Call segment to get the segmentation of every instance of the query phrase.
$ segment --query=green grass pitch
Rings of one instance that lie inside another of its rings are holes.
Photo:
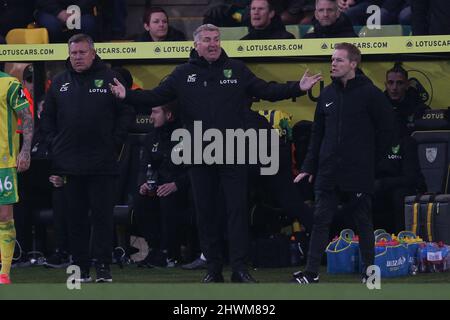
[[[13,286],[0,286],[0,300],[11,299],[139,299],[166,300],[294,300],[319,299],[450,299],[450,273],[419,274],[415,276],[391,279],[381,279],[381,290],[370,290],[364,285],[360,283],[358,275],[329,275],[323,268],[320,284],[302,286],[288,283],[291,273],[297,269],[293,268],[271,269],[255,269],[250,272],[260,282],[256,284],[234,284],[229,282],[231,273],[229,269],[225,269],[224,275],[226,283],[222,284],[204,284],[198,283],[204,274],[204,270],[194,271],[188,271],[177,268],[166,269],[162,268],[138,268],[134,265],[129,265],[122,269],[112,266],[113,282],[100,284],[93,283],[81,284],[81,290],[69,290],[66,285],[68,275],[64,269],[46,269],[41,266],[13,269],[11,275]],[[96,277],[93,269],[91,276]]]

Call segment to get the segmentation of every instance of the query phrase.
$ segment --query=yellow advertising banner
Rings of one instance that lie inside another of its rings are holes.
[[[419,36],[350,38],[328,39],[303,39],[281,40],[239,41],[222,41],[222,45],[230,57],[294,57],[331,55],[336,43],[347,41],[354,44],[360,48],[363,54],[406,54],[429,53],[439,53],[450,52],[450,35],[442,36]],[[109,43],[96,43],[96,50],[100,57],[107,60],[114,59],[187,59],[190,51],[193,47],[193,41],[184,42],[131,42]],[[0,61],[51,61],[64,60],[68,57],[67,44],[43,44],[41,45],[0,45]]]
[[[321,88],[332,83],[329,75],[330,67],[330,63],[326,62],[314,63],[294,63],[247,63],[250,69],[259,77],[268,81],[276,81],[282,83],[289,81],[299,81],[303,74],[307,68],[313,73],[321,72],[325,78],[320,85],[316,85],[310,93],[295,100],[285,100],[273,103],[266,101],[258,101],[253,104],[253,109],[257,110],[276,109],[282,110],[292,115],[294,121],[305,119],[312,120],[314,114],[316,99],[320,94]],[[450,80],[450,61],[430,61],[422,62],[404,62],[403,66],[409,73],[410,79],[415,78],[423,87],[428,94],[430,99],[425,103],[433,108],[447,108],[450,104],[449,86]],[[140,65],[130,65],[126,66],[133,75],[135,82],[145,89],[150,89],[158,85],[159,82],[174,69],[175,65]],[[363,62],[361,67],[363,71],[374,83],[379,88],[384,91],[384,84],[386,71],[393,67],[394,62]]]

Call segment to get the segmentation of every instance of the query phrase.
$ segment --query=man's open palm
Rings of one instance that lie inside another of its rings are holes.
[[[318,81],[322,80],[322,76],[321,73],[319,73],[315,75],[311,75],[309,74],[309,70],[307,69],[304,74],[299,84],[301,90],[303,91],[307,91],[311,89]]]

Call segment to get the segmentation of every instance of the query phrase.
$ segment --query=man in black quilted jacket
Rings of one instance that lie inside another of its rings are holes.
[[[314,216],[314,224],[310,242],[310,248],[305,272],[295,272],[293,282],[303,284],[319,282],[319,270],[321,259],[327,245],[330,225],[339,203],[346,202],[358,228],[364,276],[365,269],[374,264],[374,239],[371,215],[372,195],[374,191],[375,165],[385,153],[392,136],[393,126],[393,118],[392,108],[384,94],[361,72],[356,71],[362,55],[357,47],[348,43],[336,44],[332,58],[331,75],[333,82],[322,91],[316,109],[308,153],[299,175],[295,179],[295,183],[307,177],[311,183],[314,179],[316,202]]]
[[[307,71],[300,81],[286,84],[264,81],[256,76],[240,61],[229,58],[220,45],[220,31],[216,26],[207,24],[199,27],[194,33],[194,43],[195,49],[191,51],[189,62],[180,65],[157,87],[152,90],[133,91],[127,90],[117,81],[115,86],[111,85],[113,94],[133,105],[145,105],[149,107],[161,105],[178,98],[182,122],[193,137],[195,134],[195,124],[201,122],[203,130],[213,129],[223,134],[228,130],[236,130],[245,128],[246,115],[249,111],[248,104],[253,97],[274,101],[301,96],[321,79],[321,75],[308,75]],[[221,248],[220,244],[221,228],[220,220],[216,211],[215,200],[221,186],[224,190],[231,268],[232,266],[232,282],[256,282],[247,271],[246,263],[248,248],[247,182],[247,169],[245,165],[219,163],[207,164],[202,161],[202,154],[194,149],[195,163],[189,171],[196,209],[200,243],[208,262],[208,272],[202,282],[223,282]]]
[[[250,7],[250,18],[251,24],[248,28],[249,33],[240,40],[250,40],[273,39],[295,39],[295,36],[287,31],[285,26],[284,26],[280,17],[276,12],[272,0],[252,0]]]
[[[89,254],[90,212],[93,229],[93,256],[96,260],[96,282],[112,282],[109,266],[111,262],[113,233],[113,215],[115,179],[118,173],[118,162],[132,117],[131,109],[112,97],[106,86],[118,75],[106,66],[96,54],[92,38],[83,34],[77,34],[69,40],[69,58],[66,63],[67,70],[55,77],[46,96],[41,127],[49,140],[53,174],[65,177],[65,189],[67,197],[69,232],[69,241],[74,263],[81,268],[80,282],[92,281],[89,272],[91,261]]]

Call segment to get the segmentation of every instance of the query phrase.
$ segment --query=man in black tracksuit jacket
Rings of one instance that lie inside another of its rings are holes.
[[[396,123],[399,128],[398,132],[400,136],[411,135],[414,130],[415,132],[415,121],[423,117],[424,111],[430,108],[424,104],[424,103],[420,96],[419,92],[409,84],[409,77],[408,73],[401,65],[401,63],[395,63],[394,67],[390,69],[386,72],[385,90],[385,94],[392,106],[396,117]]]
[[[373,217],[375,229],[382,228],[394,233],[404,230],[404,196],[413,195],[426,191],[424,178],[420,171],[416,140],[410,137],[415,128],[415,120],[421,118],[425,110],[429,109],[420,98],[418,91],[414,88],[409,86],[408,73],[398,62],[392,68],[386,72],[385,93],[393,108],[398,138],[393,139],[387,153],[377,164],[374,199]]]
[[[314,18],[313,19],[312,23],[315,29],[310,33],[305,34],[304,39],[327,38],[341,38],[354,37],[358,37],[354,31],[352,24],[348,17],[343,13],[342,13],[333,25],[327,26],[322,26],[318,20]]]
[[[304,38],[328,38],[351,37],[358,37],[354,31],[352,23],[345,13],[339,11],[338,5],[336,1],[328,0],[320,0],[316,2],[315,14],[312,23],[314,28],[312,32],[305,34]]]
[[[405,227],[404,216],[404,200],[405,196],[418,194],[426,191],[425,181],[420,169],[417,147],[417,142],[409,135],[404,135],[393,140],[387,154],[377,163],[374,196],[374,204],[373,217],[375,229],[381,228],[386,230],[391,233],[397,233],[403,231]]]
[[[304,91],[308,90],[321,79],[320,75],[309,76],[305,74],[300,82],[285,84],[269,83],[256,77],[242,62],[228,58],[220,46],[220,33],[218,28],[213,25],[202,25],[194,33],[195,50],[191,52],[189,62],[178,66],[156,89],[137,92],[127,90],[117,81],[115,86],[110,86],[113,94],[131,104],[154,106],[162,105],[177,98],[180,106],[181,118],[193,138],[193,121],[201,121],[203,130],[214,128],[219,130],[224,134],[226,129],[245,128],[245,113],[249,110],[247,106],[252,97],[275,101],[302,95]],[[233,271],[232,282],[255,282],[246,269],[248,245],[247,186],[247,171],[245,165],[198,164],[190,168],[190,176],[196,210],[201,248],[208,261],[208,272],[202,282],[223,282],[221,249],[220,242],[221,233],[214,202],[220,186],[224,191],[231,267]]]
[[[277,39],[295,39],[294,35],[286,30],[286,28],[282,22],[280,17],[278,15],[274,15],[274,17],[270,20],[270,24],[263,28],[256,28],[253,26],[249,26],[248,29],[249,30],[248,34],[244,36],[241,40],[254,40]]]
[[[151,117],[155,128],[148,133],[144,146],[143,158],[140,163],[139,183],[140,189],[139,195],[135,196],[134,211],[138,220],[138,224],[143,230],[144,236],[151,250],[145,259],[140,262],[139,266],[151,267],[155,266],[168,267],[172,266],[179,257],[181,234],[180,226],[187,212],[187,204],[189,181],[186,168],[181,165],[175,165],[171,160],[171,153],[177,142],[171,140],[171,135],[173,131],[181,127],[177,120],[164,120],[163,116],[173,117],[172,105],[167,105],[153,109]],[[150,163],[158,190],[151,190],[147,182],[149,173],[147,168]]]
[[[309,175],[309,182],[315,181],[316,206],[314,216],[314,225],[311,237],[306,272],[295,272],[293,281],[302,284],[318,282],[319,278],[318,274],[321,258],[328,242],[329,228],[340,200],[348,201],[360,235],[360,247],[364,269],[374,263],[374,243],[373,226],[371,220],[371,197],[374,187],[375,163],[385,153],[393,128],[393,119],[392,108],[383,93],[364,75],[356,69],[361,58],[359,50],[352,44],[344,43],[336,45],[332,60],[331,74],[334,82],[322,91],[316,109],[310,144],[301,172],[296,178],[297,182]]]
[[[81,281],[91,281],[89,274],[90,261],[89,254],[89,236],[90,232],[89,211],[91,209],[91,219],[93,226],[93,256],[96,260],[97,282],[112,281],[109,269],[112,254],[114,189],[118,158],[127,135],[127,129],[131,119],[130,109],[112,97],[107,86],[117,75],[107,67],[95,53],[94,45],[91,38],[83,34],[78,34],[69,39],[69,58],[66,64],[67,70],[56,76],[53,80],[45,101],[45,105],[42,117],[42,129],[49,139],[53,173],[67,178],[65,188],[68,203],[69,240],[74,263],[81,268]]]

